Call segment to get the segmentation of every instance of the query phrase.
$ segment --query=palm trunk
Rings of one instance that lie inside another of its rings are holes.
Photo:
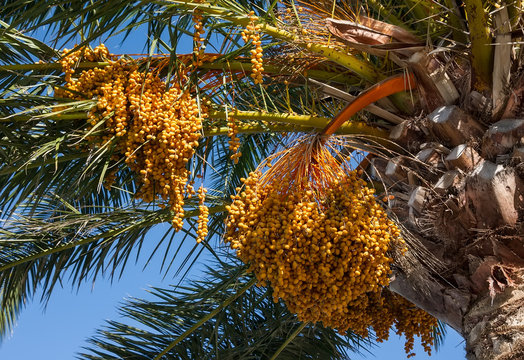
[[[452,327],[465,337],[468,360],[509,360],[524,359],[524,151],[524,120],[506,119],[487,126],[478,120],[477,116],[454,106],[444,106],[431,113],[426,119],[402,123],[392,130],[390,138],[417,156],[401,155],[389,160],[375,159],[374,170],[377,179],[383,179],[394,199],[387,204],[406,230],[405,237],[410,249],[406,257],[399,256],[390,288],[426,311]]]
[[[516,287],[507,287],[504,292],[493,297],[488,294],[478,299],[472,306],[464,318],[463,333],[466,340],[467,360],[519,360],[524,359],[524,284]]]
[[[486,293],[472,302],[465,291],[433,282],[431,287],[422,292],[420,288],[415,289],[403,275],[398,275],[391,284],[390,289],[400,294],[410,301],[452,327],[464,337],[466,344],[467,360],[524,360],[524,285],[508,287],[501,293],[494,294]]]

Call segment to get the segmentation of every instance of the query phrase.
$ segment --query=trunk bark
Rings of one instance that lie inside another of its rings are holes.
[[[524,284],[516,287],[507,287],[504,292],[497,294],[492,298],[489,294],[476,301],[464,318],[463,333],[466,340],[467,360],[524,360]]]
[[[407,121],[399,125],[392,131],[391,140],[406,147],[415,157],[405,155],[390,159],[386,167],[384,159],[374,159],[374,174],[388,186],[388,194],[395,194],[395,199],[386,203],[406,230],[404,234],[409,251],[397,257],[390,289],[452,327],[465,337],[468,360],[524,360],[524,118],[500,120],[485,130],[486,122],[456,106],[443,106],[434,111],[424,119]],[[417,174],[415,181],[411,181],[410,174]],[[420,137],[419,123],[425,135]],[[449,152],[444,146],[455,148]]]

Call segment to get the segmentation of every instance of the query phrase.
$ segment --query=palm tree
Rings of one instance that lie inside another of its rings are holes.
[[[147,231],[156,224],[172,219],[173,213],[154,202],[138,202],[133,196],[139,189],[136,172],[114,157],[120,150],[111,141],[87,147],[98,130],[85,122],[97,100],[68,91],[58,58],[74,52],[59,53],[60,41],[73,38],[81,43],[76,49],[119,31],[131,36],[140,25],[148,28],[147,56],[133,61],[141,72],[153,72],[168,81],[180,78],[180,69],[188,69],[186,86],[206,112],[200,143],[187,167],[190,180],[204,174],[210,191],[205,201],[210,213],[209,236],[194,251],[207,248],[223,261],[213,249],[221,246],[212,235],[222,234],[225,208],[243,178],[276,149],[286,145],[286,134],[336,129],[350,144],[338,155],[351,154],[402,231],[409,252],[396,256],[390,289],[463,334],[469,359],[519,359],[523,354],[522,317],[522,261],[523,151],[524,120],[519,120],[522,83],[520,42],[522,4],[517,1],[493,2],[473,0],[363,2],[167,1],[95,1],[85,2],[38,1],[2,3],[1,134],[0,202],[5,224],[1,232],[0,278],[1,330],[7,332],[25,300],[31,297],[38,285],[48,294],[65,275],[77,286],[92,276],[122,274],[132,250],[139,248]],[[235,296],[214,273],[214,292],[205,294],[208,285],[195,283],[185,292],[157,289],[158,303],[133,302],[128,314],[155,331],[132,329],[115,322],[93,342],[91,357],[108,356],[146,358],[171,354],[190,358],[200,351],[238,358],[246,350],[256,359],[280,353],[289,342],[295,346],[312,339],[330,338],[331,348],[301,348],[314,358],[326,350],[333,359],[344,355],[340,347],[356,337],[343,339],[326,329],[301,324],[281,307],[268,305],[261,291],[242,286],[251,283],[240,270],[234,278]],[[248,325],[253,334],[261,327],[275,330],[276,339],[262,339],[257,344],[213,342],[214,338],[234,331],[224,319],[239,319],[233,303],[257,304],[248,308],[279,312],[286,320],[277,324],[254,318]],[[197,218],[204,208],[194,197],[184,199],[186,225],[182,230],[185,237],[196,238]],[[185,307],[192,295],[215,304],[225,301],[230,307],[213,306],[214,324],[197,319],[206,309]],[[202,19],[205,31],[194,39],[196,53],[182,57],[176,48],[194,34],[193,21]],[[232,160],[227,137],[233,117],[240,135],[240,161]],[[175,254],[172,229],[164,237],[166,272]],[[25,34],[48,25],[55,38],[43,43]],[[108,67],[110,62],[100,58],[77,62],[77,70]],[[192,352],[182,355],[183,344],[196,331],[210,342],[193,342]],[[393,87],[390,77],[401,74],[410,80],[411,92],[398,92],[407,86]],[[194,327],[172,328],[168,321],[189,316]],[[253,46],[263,46],[263,71],[254,57]],[[371,101],[377,101],[342,126],[338,125]],[[173,340],[166,345],[163,330],[170,329]],[[117,177],[112,186],[102,186],[109,175]],[[240,32],[250,26],[247,43]],[[327,126],[335,116],[338,127]],[[212,326],[220,330],[210,336]]]

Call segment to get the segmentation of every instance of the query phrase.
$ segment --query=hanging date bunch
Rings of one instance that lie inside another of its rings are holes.
[[[383,317],[380,310],[385,308],[382,294],[389,281],[391,258],[388,254],[393,246],[405,247],[399,230],[376,201],[373,190],[360,178],[358,171],[349,170],[349,164],[339,162],[337,139],[318,136],[306,136],[288,149],[276,154],[243,181],[243,187],[238,189],[232,203],[228,208],[229,216],[226,222],[225,240],[235,250],[242,261],[248,264],[261,285],[271,284],[274,300],[282,299],[290,311],[295,312],[300,320],[306,322],[321,322],[324,326],[334,328],[343,333],[349,329],[363,336],[368,336],[367,327],[373,327],[379,339],[386,339],[391,325],[396,324],[399,331],[409,336],[413,332],[408,326],[399,328],[393,316]],[[434,323],[423,325],[425,335],[432,333]]]
[[[255,84],[263,84],[263,53],[262,42],[260,36],[260,26],[257,22],[258,18],[252,10],[249,14],[250,23],[248,24],[246,28],[241,34],[242,38],[246,44],[251,41],[255,48],[250,50],[252,67],[252,71],[251,76]]]
[[[117,161],[123,161],[137,176],[138,188],[135,197],[146,202],[158,201],[161,206],[168,206],[173,214],[172,224],[176,230],[182,229],[184,212],[183,207],[185,196],[195,194],[194,189],[188,185],[189,172],[187,165],[199,143],[202,127],[202,121],[206,116],[206,108],[200,105],[189,91],[183,88],[181,83],[176,83],[167,89],[166,83],[154,71],[142,72],[132,60],[116,60],[103,45],[92,50],[85,47],[74,52],[64,51],[64,55],[60,61],[64,70],[66,83],[63,89],[55,90],[55,96],[77,99],[96,99],[97,103],[88,114],[88,121],[92,127],[102,123],[103,130],[101,135],[91,139],[93,146],[104,146],[114,143],[113,168]],[[108,66],[94,68],[75,73],[74,65],[81,61],[106,61]],[[106,176],[106,187],[110,187],[115,175],[114,171]]]

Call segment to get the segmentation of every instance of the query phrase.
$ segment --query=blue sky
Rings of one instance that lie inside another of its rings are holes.
[[[72,289],[67,282],[63,289],[57,288],[52,296],[45,311],[37,298],[24,309],[12,334],[0,346],[0,360],[27,360],[31,359],[48,360],[66,360],[74,358],[74,354],[87,344],[85,340],[94,334],[96,329],[101,327],[107,319],[122,320],[118,317],[117,306],[127,297],[147,298],[146,289],[150,286],[168,286],[179,281],[168,276],[164,280],[157,261],[143,271],[144,257],[136,266],[129,264],[122,279],[116,280],[111,284],[108,279],[97,279],[95,284],[87,283],[77,291]],[[417,355],[410,359],[456,360],[465,359],[463,339],[450,329],[447,338],[442,349],[429,358],[418,345],[415,349]],[[403,348],[405,341],[392,333],[389,341],[381,344],[373,350],[373,354],[354,355],[353,360],[374,359],[387,359],[402,360],[406,358]],[[140,53],[145,51],[143,47],[147,36],[146,31],[136,29],[124,43],[120,36],[104,42],[112,53]],[[145,242],[153,248],[155,243],[163,234],[167,225],[156,228],[148,234]],[[202,266],[196,265],[189,276],[199,276]],[[190,50],[190,44],[183,44],[182,48]]]

